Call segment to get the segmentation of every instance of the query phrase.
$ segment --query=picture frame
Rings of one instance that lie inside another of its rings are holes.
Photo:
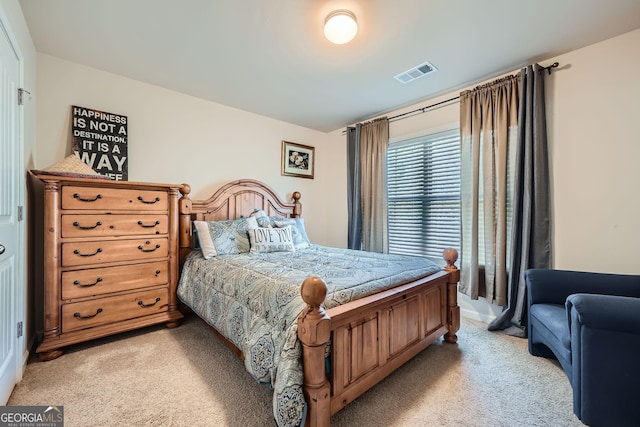
[[[313,179],[314,177],[314,147],[283,140],[282,143],[282,154],[281,159],[282,171],[282,175]]]

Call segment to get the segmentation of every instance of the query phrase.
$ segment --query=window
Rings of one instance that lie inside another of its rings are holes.
[[[460,145],[459,130],[457,129],[389,144],[387,163],[389,239],[389,253],[425,256],[441,262],[443,249],[450,247],[460,249]]]

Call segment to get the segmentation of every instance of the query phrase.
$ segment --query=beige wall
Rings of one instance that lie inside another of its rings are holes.
[[[561,64],[545,81],[552,195],[553,261],[555,268],[605,272],[640,274],[640,191],[637,187],[640,182],[640,140],[635,127],[640,119],[640,29],[542,62],[545,66],[557,61]],[[455,103],[426,113],[390,123],[390,136],[392,140],[455,125],[459,117],[459,104]],[[462,295],[460,303],[465,315],[487,321],[502,310],[482,300],[472,301]],[[392,116],[457,96],[459,90],[388,114]]]
[[[640,122],[640,29],[617,37],[555,58],[561,65],[561,69],[554,73],[547,86],[548,128],[552,169],[554,250],[554,261],[557,268],[640,274],[640,166],[640,134],[636,128]]]
[[[43,168],[65,157],[71,150],[70,134],[71,104],[128,116],[129,180],[191,184],[191,198],[206,198],[227,181],[245,178],[257,179],[267,183],[283,198],[289,197],[294,190],[302,193],[303,213],[310,239],[321,245],[346,246],[346,166],[344,137],[336,133],[328,134],[221,105],[145,83],[104,72],[44,54],[38,54],[38,131],[36,167]],[[281,176],[281,140],[291,141],[315,147],[315,180]]]

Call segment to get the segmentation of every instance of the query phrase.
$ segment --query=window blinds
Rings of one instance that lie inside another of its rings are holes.
[[[442,250],[451,247],[460,249],[460,150],[459,129],[450,131],[390,144],[388,149],[387,168],[388,194],[389,253],[423,256],[442,261]]]

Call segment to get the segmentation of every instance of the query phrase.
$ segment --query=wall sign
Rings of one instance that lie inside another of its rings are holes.
[[[98,173],[109,177],[113,180],[128,181],[127,126],[127,117],[78,106],[72,106],[73,121],[72,126],[72,132],[73,150],[80,159]]]

